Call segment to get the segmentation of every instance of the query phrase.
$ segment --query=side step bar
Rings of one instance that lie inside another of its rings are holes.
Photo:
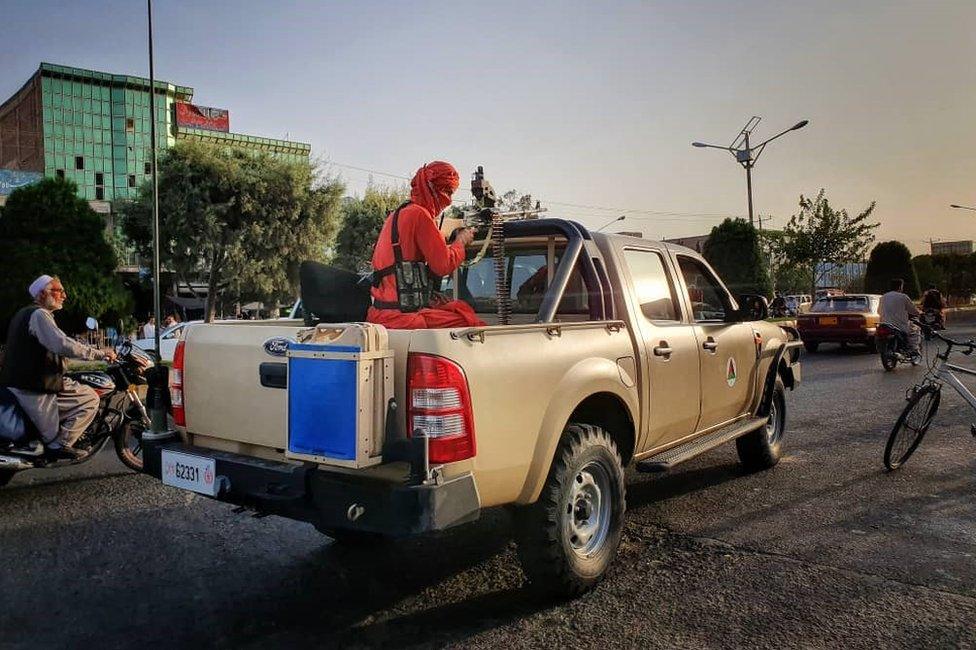
[[[664,472],[668,471],[678,464],[691,459],[725,443],[757,430],[766,424],[768,418],[752,417],[665,451],[636,463],[636,470],[643,473]]]

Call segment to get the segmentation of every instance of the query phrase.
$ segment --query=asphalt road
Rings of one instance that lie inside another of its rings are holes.
[[[625,539],[609,578],[593,592],[568,604],[541,603],[523,589],[506,511],[489,511],[479,522],[437,537],[411,540],[386,549],[349,550],[336,546],[309,526],[273,517],[260,519],[232,513],[230,506],[168,488],[126,471],[110,454],[68,474],[22,473],[0,496],[0,648],[74,647],[442,647],[943,647],[976,646],[976,500],[976,442],[968,431],[976,416],[955,394],[944,394],[941,410],[922,447],[901,471],[883,474],[881,458],[885,438],[904,403],[904,393],[925,370],[906,366],[884,374],[876,355],[824,345],[820,354],[804,356],[804,384],[789,396],[787,452],[779,467],[749,476],[738,469],[733,445],[719,448],[663,476],[630,474]],[[953,333],[974,336],[976,328]]]

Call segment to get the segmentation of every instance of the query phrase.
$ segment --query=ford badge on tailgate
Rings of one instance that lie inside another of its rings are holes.
[[[266,340],[263,344],[264,349],[267,354],[274,356],[282,357],[286,355],[287,350],[289,343],[289,339],[282,337],[274,337]]]

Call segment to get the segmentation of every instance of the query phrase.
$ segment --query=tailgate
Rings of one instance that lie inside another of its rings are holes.
[[[284,356],[275,356],[265,350],[265,342],[278,337],[291,340],[302,326],[298,324],[278,324],[274,321],[245,322],[204,324],[191,327],[186,338],[184,373],[184,396],[186,408],[186,427],[190,433],[263,446],[281,450],[285,446],[286,404],[287,394],[284,383],[286,360]]]

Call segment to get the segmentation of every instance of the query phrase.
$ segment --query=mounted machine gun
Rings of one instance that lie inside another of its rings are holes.
[[[498,206],[499,199],[494,189],[484,175],[483,166],[478,166],[471,179],[472,203],[460,217],[443,216],[438,227],[447,241],[452,242],[459,228],[475,228],[478,232],[477,238],[484,238],[484,243],[474,258],[464,261],[463,266],[472,266],[482,260],[490,243],[494,263],[496,298],[496,309],[500,324],[509,324],[511,312],[511,298],[506,268],[506,259],[504,233],[504,222],[512,220],[536,219],[539,214],[546,211],[537,201],[535,207],[521,210],[502,211]]]

